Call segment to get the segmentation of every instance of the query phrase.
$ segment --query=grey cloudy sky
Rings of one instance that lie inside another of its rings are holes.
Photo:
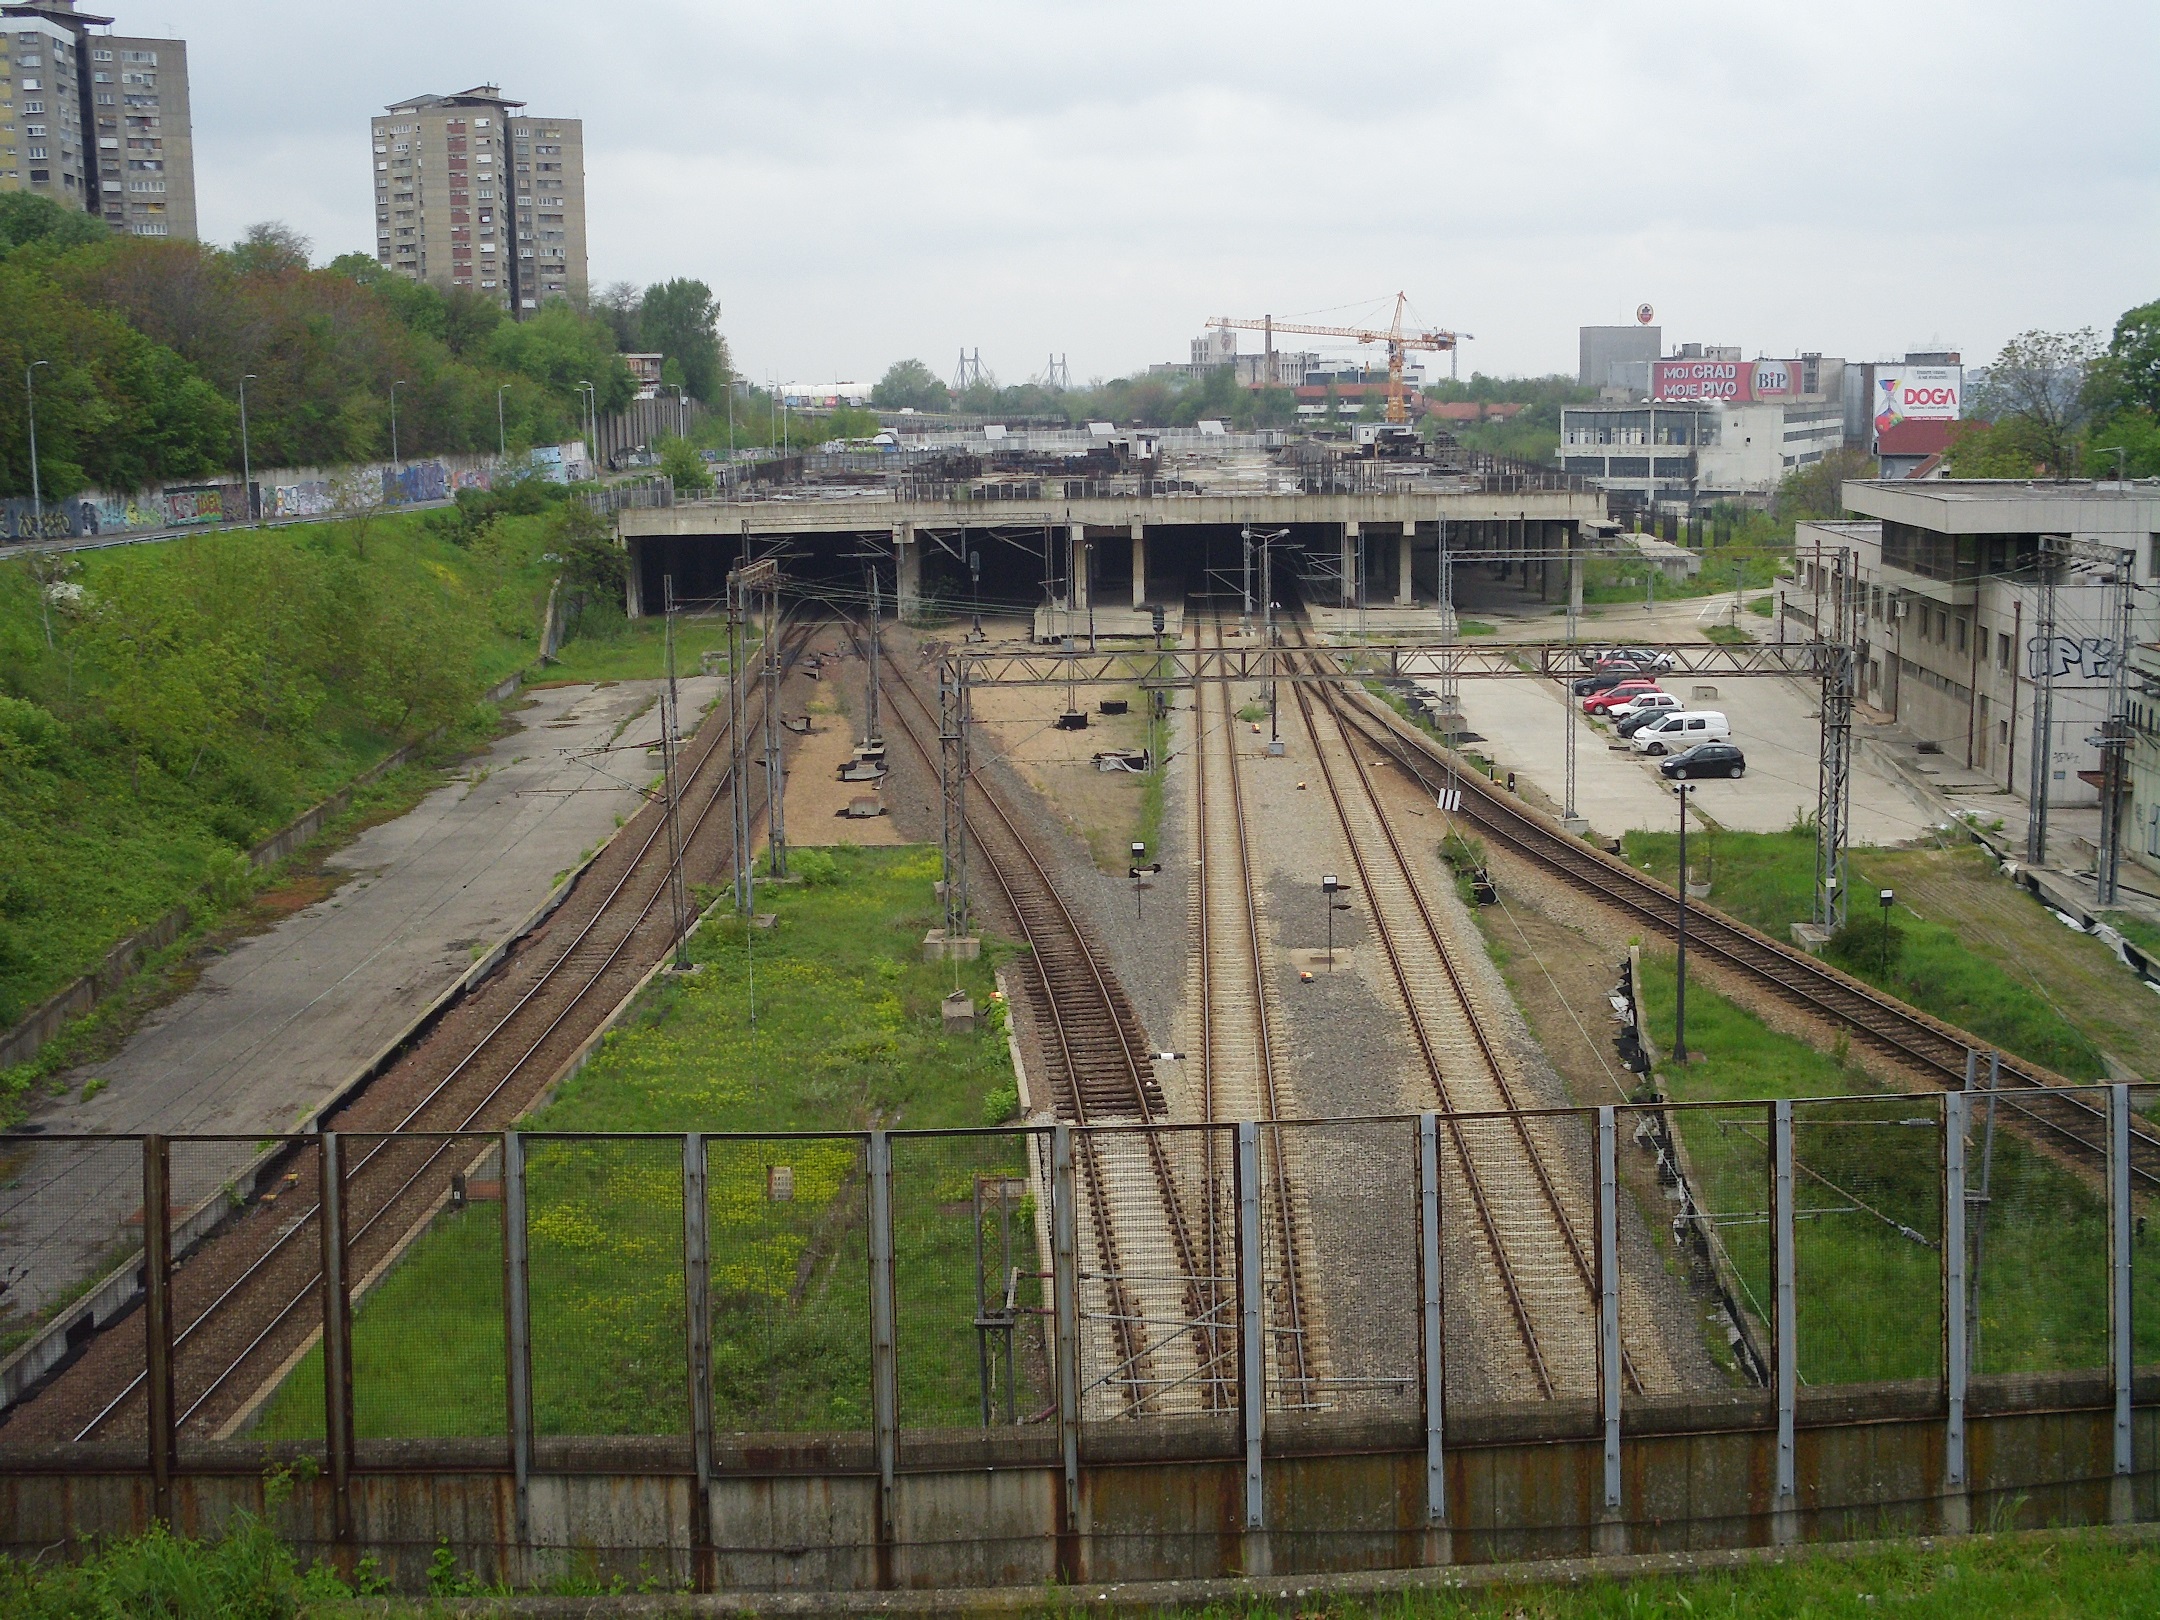
[[[494,80],[537,112],[585,119],[593,282],[695,275],[715,287],[743,371],[798,380],[867,376],[910,354],[946,373],[963,344],[1008,382],[1063,352],[1077,381],[1178,357],[1207,316],[1354,309],[1402,288],[1427,320],[1477,334],[1464,365],[1501,373],[1574,369],[1576,328],[1654,304],[1667,338],[1870,358],[1940,342],[1981,360],[2018,329],[2099,325],[2160,291],[2160,8],[2149,1],[2021,3],[1534,4],[802,3],[370,1],[114,1],[123,28],[189,39],[204,234],[227,241],[254,219],[284,218],[327,255],[372,243],[366,118],[387,101]]]

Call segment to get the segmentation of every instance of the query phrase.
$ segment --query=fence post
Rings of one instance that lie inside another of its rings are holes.
[[[1452,1562],[1451,1536],[1448,1528],[1444,1444],[1444,1325],[1439,1166],[1439,1119],[1435,1112],[1421,1114],[1418,1126],[1418,1173],[1420,1204],[1420,1263],[1422,1326],[1421,1342],[1426,1453],[1426,1563],[1433,1564]]]
[[[170,1151],[168,1137],[152,1134],[143,1138],[143,1214],[144,1232],[147,1437],[155,1519],[168,1524],[172,1523],[172,1484],[177,1461],[176,1411],[173,1369],[174,1330],[171,1307],[170,1184]]]
[[[894,1502],[898,1443],[898,1411],[890,1138],[884,1129],[871,1130],[868,1143],[872,1406],[874,1441],[878,1473],[877,1584],[882,1590],[893,1587]]]
[[[1051,1187],[1056,1388],[1062,1468],[1057,1514],[1057,1565],[1059,1580],[1073,1582],[1082,1579],[1078,1534],[1079,1472],[1078,1442],[1080,1410],[1077,1257],[1077,1224],[1072,1127],[1057,1121],[1051,1131]]]
[[[709,1209],[705,1137],[693,1131],[684,1136],[682,1163],[687,1374],[689,1385],[694,1477],[690,1532],[694,1584],[699,1592],[713,1591],[717,1577],[712,1539],[711,1486],[713,1471],[713,1424],[710,1286]]]
[[[1612,1104],[1597,1109],[1597,1225],[1599,1377],[1603,1424],[1603,1508],[1594,1541],[1600,1553],[1624,1553],[1627,1549],[1627,1530],[1622,1505],[1621,1408],[1624,1383],[1620,1325],[1620,1274],[1618,1253],[1616,1115]]]
[[[521,1548],[531,1543],[531,1523],[529,1493],[533,1448],[533,1405],[532,1401],[526,1164],[521,1133],[506,1130],[501,1137],[507,1417],[514,1487],[515,1537]]]
[[[1258,1124],[1247,1119],[1236,1126],[1238,1219],[1237,1241],[1241,1360],[1240,1396],[1243,1421],[1245,1473],[1244,1506],[1243,1573],[1247,1576],[1271,1574],[1266,1529],[1262,1450],[1266,1394],[1264,1316],[1265,1282]]]
[[[1970,1506],[1967,1455],[1966,1409],[1969,1369],[1967,1329],[1968,1287],[1966,1225],[1966,1160],[1969,1096],[1961,1090],[1943,1095],[1943,1301],[1946,1408],[1944,1452],[1943,1509],[1945,1533],[1962,1534],[1970,1530]]]
[[[2124,1524],[2134,1519],[2134,1437],[2132,1423],[2132,1388],[2135,1352],[2132,1281],[2133,1210],[2131,1197],[2132,1139],[2130,1086],[2119,1082],[2108,1087],[2108,1187],[2110,1294],[2109,1300],[2110,1352],[2114,1400],[2113,1471],[2110,1488],[2110,1520]]]
[[[1786,1545],[1798,1539],[1796,1468],[1796,1350],[1793,1131],[1793,1104],[1782,1099],[1771,1104],[1771,1172],[1773,1305],[1772,1354],[1777,1430],[1772,1509],[1772,1540]]]
[[[354,1431],[354,1396],[351,1360],[351,1315],[347,1279],[342,1138],[326,1129],[318,1134],[318,1217],[321,1257],[326,1454],[332,1494],[334,1542],[347,1555],[354,1539],[350,1484]]]

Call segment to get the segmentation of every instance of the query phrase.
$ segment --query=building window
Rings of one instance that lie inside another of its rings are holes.
[[[1956,637],[1958,651],[1963,652],[1968,651],[1968,622],[1965,617],[1959,616],[1956,620]]]

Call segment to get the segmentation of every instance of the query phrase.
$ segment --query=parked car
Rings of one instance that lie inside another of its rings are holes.
[[[1630,668],[1603,671],[1577,680],[1573,683],[1572,690],[1576,696],[1581,697],[1612,688],[1626,681],[1647,679],[1641,672]]]
[[[1656,683],[1644,677],[1622,682],[1610,688],[1591,694],[1581,700],[1581,707],[1586,714],[1603,714],[1614,706],[1658,690]]]
[[[1636,751],[1657,755],[1680,752],[1699,743],[1726,740],[1732,735],[1726,716],[1718,711],[1684,709],[1671,712],[1637,730],[1631,739],[1631,745]]]
[[[1629,740],[1643,727],[1673,711],[1671,707],[1646,709],[1619,720],[1615,726],[1615,733],[1622,740]]]
[[[1623,701],[1609,705],[1606,711],[1606,717],[1622,727],[1633,720],[1658,712],[1675,710],[1682,706],[1682,700],[1676,695],[1657,688],[1637,693]],[[1622,735],[1632,735],[1624,730]]]
[[[1742,748],[1728,741],[1712,741],[1697,744],[1658,762],[1660,774],[1669,779],[1687,779],[1705,777],[1741,778],[1745,774],[1746,762]]]

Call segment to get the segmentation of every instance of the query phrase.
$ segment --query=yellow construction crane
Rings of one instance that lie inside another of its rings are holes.
[[[1392,327],[1384,330],[1275,321],[1270,315],[1253,320],[1214,316],[1207,321],[1208,327],[1229,330],[1257,330],[1266,334],[1266,349],[1272,374],[1273,337],[1276,332],[1346,338],[1361,343],[1385,343],[1388,347],[1387,421],[1400,424],[1408,421],[1403,378],[1405,353],[1409,350],[1450,351],[1457,347],[1458,334],[1446,330],[1404,331],[1403,324],[1407,301],[1406,295],[1398,291]]]

